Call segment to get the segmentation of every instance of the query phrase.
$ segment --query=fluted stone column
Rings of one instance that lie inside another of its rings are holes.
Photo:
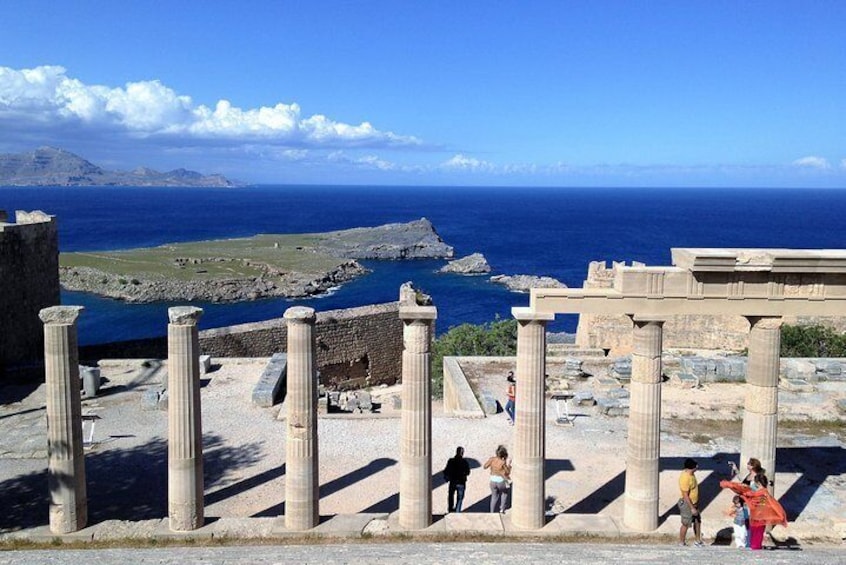
[[[57,534],[70,533],[84,528],[87,523],[87,495],[82,435],[81,402],[76,321],[83,308],[78,306],[56,306],[40,310],[39,316],[44,324],[44,342],[46,385],[46,408],[48,427],[48,485],[50,496],[49,519],[50,532]]]
[[[512,313],[518,322],[516,380],[516,411],[514,451],[512,466],[512,525],[522,529],[541,529],[545,524],[545,386],[546,364],[546,323],[554,319],[554,314],[537,314],[526,308],[513,308]]]
[[[200,354],[197,323],[203,311],[199,307],[169,307],[168,342],[168,508],[170,529],[176,531],[188,531],[204,526],[204,498],[202,428],[199,358]]]
[[[306,530],[316,527],[319,522],[318,430],[317,423],[317,380],[315,356],[315,341],[314,326],[316,318],[314,309],[306,307],[293,307],[286,310],[284,317],[287,321],[287,392],[285,517],[285,527],[292,530]]]
[[[433,306],[421,306],[401,302],[399,315],[403,323],[402,386],[400,471],[399,523],[402,528],[413,530],[427,528],[432,522],[431,399],[431,353],[432,325],[437,316],[437,309]]]
[[[635,319],[633,333],[632,374],[630,386],[630,412],[628,422],[628,432],[624,500],[624,524],[635,531],[647,532],[657,529],[659,513],[659,473],[662,365],[662,343],[663,321]]]
[[[779,370],[780,356],[780,330],[783,319],[775,317],[747,317],[751,326],[749,338],[746,394],[742,432],[741,457],[742,468],[751,456],[759,459],[769,478],[774,478],[776,457]]]

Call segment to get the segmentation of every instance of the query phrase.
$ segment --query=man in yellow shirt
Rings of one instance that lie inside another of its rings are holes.
[[[694,474],[698,466],[695,460],[689,458],[684,461],[684,469],[679,478],[679,485],[681,496],[678,503],[681,517],[681,525],[679,535],[679,541],[680,545],[686,545],[686,536],[689,526],[693,523],[695,539],[694,545],[700,548],[703,544],[701,538],[701,518],[698,507],[699,491],[698,482]]]

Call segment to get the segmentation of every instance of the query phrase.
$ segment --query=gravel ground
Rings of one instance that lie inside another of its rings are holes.
[[[93,445],[86,453],[90,521],[158,519],[167,515],[167,416],[165,411],[144,408],[144,392],[161,382],[166,367],[123,361],[102,363],[103,374],[108,380],[98,398],[84,401],[83,411],[98,414]],[[277,418],[281,407],[261,408],[251,405],[251,391],[268,359],[222,359],[218,368],[204,377],[202,396],[207,517],[277,516],[284,512],[284,421]],[[321,509],[323,515],[392,511],[398,509],[400,412],[386,402],[378,415],[330,415],[319,418]],[[547,402],[547,491],[549,507],[556,512],[599,513],[621,518],[626,445],[626,418],[600,416],[590,407],[575,408],[575,426],[555,426],[555,403]],[[6,387],[0,388],[0,484],[5,512],[0,514],[0,531],[47,524],[45,387]],[[778,492],[793,521],[793,531],[833,532],[837,522],[846,523],[846,490],[842,435],[803,438],[781,436],[779,455]],[[739,451],[739,434],[690,439],[665,431],[662,435],[662,469],[659,507],[670,530],[679,521],[671,512],[678,497],[676,479],[684,457],[698,458],[705,505],[703,530],[708,537],[731,525],[722,511],[730,506],[730,495],[716,486]],[[465,501],[465,511],[487,512],[489,493],[487,475],[480,467],[500,443],[513,448],[513,430],[503,413],[482,420],[445,418],[441,402],[433,403],[433,502],[436,515],[446,511],[446,489],[439,472],[458,444],[464,446],[472,468]],[[740,385],[711,385],[700,391],[665,386],[663,397],[664,418],[730,417],[743,402]],[[835,418],[830,397],[844,397],[846,386],[826,394],[809,393],[805,402],[795,393],[782,392],[782,408],[798,415],[812,411]],[[494,395],[503,396],[506,365],[495,365],[481,378]]]

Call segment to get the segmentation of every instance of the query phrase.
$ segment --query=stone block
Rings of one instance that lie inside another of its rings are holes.
[[[328,414],[329,409],[328,396],[320,396],[317,400],[317,414],[322,415]]]
[[[402,403],[401,396],[399,395],[392,395],[390,398],[391,407],[395,410],[400,410],[402,407]]]
[[[838,411],[841,415],[846,415],[846,399],[839,399],[836,406]]]
[[[496,400],[491,393],[484,393],[481,395],[480,402],[483,410],[486,415],[494,414],[498,414],[498,404]]]
[[[810,361],[803,359],[782,359],[781,364],[781,372],[785,378],[794,379],[802,379],[811,382],[818,382],[819,378],[817,374],[815,364]]]
[[[167,410],[168,406],[168,399],[167,390],[163,387],[159,386],[145,391],[142,397],[142,408],[145,410]]]
[[[576,393],[573,400],[574,404],[581,406],[592,406],[596,404],[596,401],[592,392],[588,391],[581,391]]]
[[[82,387],[86,398],[92,398],[96,397],[100,389],[101,383],[101,371],[99,367],[80,366],[79,370],[82,383]]]
[[[366,391],[361,391],[357,393],[358,408],[362,412],[368,412],[372,411],[372,397],[370,393]]]
[[[629,412],[629,403],[628,399],[624,399],[604,397],[596,398],[596,405],[600,414],[613,417],[622,416],[627,416]]]
[[[699,379],[694,375],[690,373],[677,373],[670,378],[670,383],[674,385],[678,386],[682,388],[696,388],[699,384]]]
[[[210,355],[199,355],[199,362],[200,374],[206,374],[211,372],[211,368],[212,364]]]
[[[360,410],[359,405],[358,399],[353,396],[348,396],[345,405],[343,409],[350,412],[355,412]]]
[[[253,404],[262,407],[269,407],[281,401],[284,394],[287,372],[287,355],[283,353],[275,353],[271,358],[264,370],[253,390],[252,397]]]
[[[816,389],[813,385],[804,380],[800,379],[781,379],[780,382],[781,387],[787,390],[795,392],[812,392]]]

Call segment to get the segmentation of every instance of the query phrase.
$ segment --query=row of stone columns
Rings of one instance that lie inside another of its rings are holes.
[[[659,505],[659,484],[662,353],[663,320],[634,318],[633,337],[632,375],[627,449],[624,503],[624,524],[637,531],[651,531],[658,527]],[[751,327],[749,339],[746,392],[741,443],[741,463],[747,461],[749,457],[758,457],[765,469],[774,475],[777,429],[778,379],[780,356],[780,337],[781,317],[747,317]]]
[[[633,345],[624,502],[624,523],[632,529],[645,532],[657,529],[659,513],[660,440],[663,319],[644,319],[634,316]],[[512,521],[515,526],[525,529],[543,528],[545,517],[545,485],[544,464],[545,403],[544,388],[545,366],[545,325],[554,317],[533,313],[527,308],[513,308],[518,324],[517,369],[519,404],[516,421]],[[749,340],[747,378],[742,437],[741,458],[744,462],[753,456],[759,457],[764,467],[774,473],[775,465],[781,318],[748,317],[751,327]]]
[[[50,529],[55,533],[67,533],[83,528],[87,522],[87,503],[82,439],[76,322],[82,307],[60,306],[42,310],[40,316],[45,325],[45,365],[47,388],[48,444],[48,481],[50,493]],[[180,531],[196,529],[204,524],[198,321],[203,310],[192,307],[169,308],[168,343],[169,376],[168,449],[168,506],[171,529]],[[399,308],[403,325],[403,380],[399,523],[405,529],[422,529],[432,524],[431,468],[431,353],[432,325],[438,313],[434,307],[405,303]],[[286,441],[286,528],[306,531],[319,523],[318,442],[316,405],[317,389],[313,308],[293,307],[284,313],[288,324],[288,379]],[[634,318],[631,397],[626,464],[624,523],[639,532],[657,529],[658,514],[663,320]],[[545,524],[545,377],[546,323],[555,316],[536,314],[525,308],[513,309],[518,322],[517,371],[521,409],[517,413],[514,448],[512,521],[517,528],[538,529]],[[741,459],[757,455],[766,469],[775,469],[780,318],[749,318],[751,326]]]
[[[42,310],[40,315],[44,324],[48,427],[48,468],[50,497],[50,530],[55,533],[70,533],[87,525],[87,503],[82,435],[76,322],[82,307],[59,306]],[[202,427],[200,388],[198,322],[203,310],[193,307],[175,307],[168,310],[168,508],[170,528],[177,531],[193,530],[204,525]],[[314,326],[316,318],[312,308],[292,307],[285,312],[288,328],[285,526],[293,530],[308,530],[319,524],[318,434],[316,405],[317,385]],[[404,304],[399,311],[404,324],[402,428],[399,524],[408,529],[421,529],[431,525],[431,352],[432,326],[437,314],[435,307]]]
[[[45,377],[47,393],[46,407],[48,424],[48,488],[50,496],[49,525],[51,532],[61,534],[77,531],[87,526],[87,495],[83,446],[77,334],[77,319],[83,308],[78,306],[57,306],[40,310],[40,318],[44,324]],[[203,310],[193,307],[169,308],[168,341],[168,508],[171,530],[183,531],[199,528],[204,524],[202,437],[200,396],[199,346],[197,322]]]

